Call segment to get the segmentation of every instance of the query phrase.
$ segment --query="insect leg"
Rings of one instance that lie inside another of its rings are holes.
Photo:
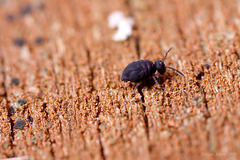
[[[144,82],[141,81],[139,82],[138,82],[134,89],[132,93],[133,95],[134,97],[135,95],[136,89],[138,89],[138,87]]]
[[[154,81],[157,85],[159,88],[160,86],[155,76],[153,75],[152,77]]]

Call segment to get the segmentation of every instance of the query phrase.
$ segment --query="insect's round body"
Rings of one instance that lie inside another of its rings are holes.
[[[129,64],[126,67],[123,71],[122,75],[121,80],[126,82],[129,81],[134,82],[138,82],[143,80],[151,76],[156,72],[156,68],[153,62],[148,60],[139,60],[141,61],[136,61]]]
[[[166,58],[168,53],[171,49],[171,47],[166,53],[163,61],[159,60],[157,60],[153,63],[152,61],[146,60],[142,60],[133,62],[127,65],[122,74],[121,81],[123,81],[128,82],[126,81],[136,82],[137,84],[134,89],[133,93],[135,93],[135,91],[143,82],[143,80],[148,78],[151,76],[157,85],[159,86],[157,80],[153,74],[157,71],[158,71],[158,73],[162,75],[166,72],[166,68],[172,69],[173,70],[183,76],[185,76],[181,72],[171,67],[167,66],[165,66],[164,62]]]

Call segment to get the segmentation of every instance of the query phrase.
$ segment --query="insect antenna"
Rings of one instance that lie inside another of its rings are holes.
[[[176,69],[168,66],[165,67],[173,70],[176,72],[177,72],[184,77],[185,77],[183,73]]]
[[[167,56],[170,51],[171,51],[172,47],[170,47],[166,53],[164,58],[163,63],[165,61]]]

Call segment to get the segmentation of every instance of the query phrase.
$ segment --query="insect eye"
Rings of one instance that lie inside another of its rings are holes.
[[[163,67],[164,65],[162,61],[158,60],[159,61],[155,61],[155,65],[157,70]]]
[[[160,74],[164,74],[166,70],[165,65],[162,61],[158,60],[159,61],[155,61],[155,66],[158,71]]]

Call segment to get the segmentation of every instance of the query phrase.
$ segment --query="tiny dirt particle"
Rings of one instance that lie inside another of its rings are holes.
[[[23,38],[17,38],[13,40],[14,45],[20,47],[24,46],[25,44],[25,42]]]
[[[20,13],[23,17],[24,16],[31,13],[32,11],[32,7],[30,5],[26,5],[22,7],[20,11]]]
[[[18,119],[14,125],[14,128],[17,129],[23,129],[23,128],[26,124],[26,122],[22,119],[19,120]]]
[[[22,106],[28,102],[24,99],[18,99],[17,102],[20,106]]]
[[[43,38],[39,36],[39,37],[36,38],[35,41],[36,44],[42,44],[43,42]]]
[[[14,15],[10,14],[8,14],[7,13],[6,18],[9,22],[12,22],[16,19]]]
[[[17,78],[12,78],[11,81],[11,85],[19,86],[18,85],[20,84],[20,80]]]

